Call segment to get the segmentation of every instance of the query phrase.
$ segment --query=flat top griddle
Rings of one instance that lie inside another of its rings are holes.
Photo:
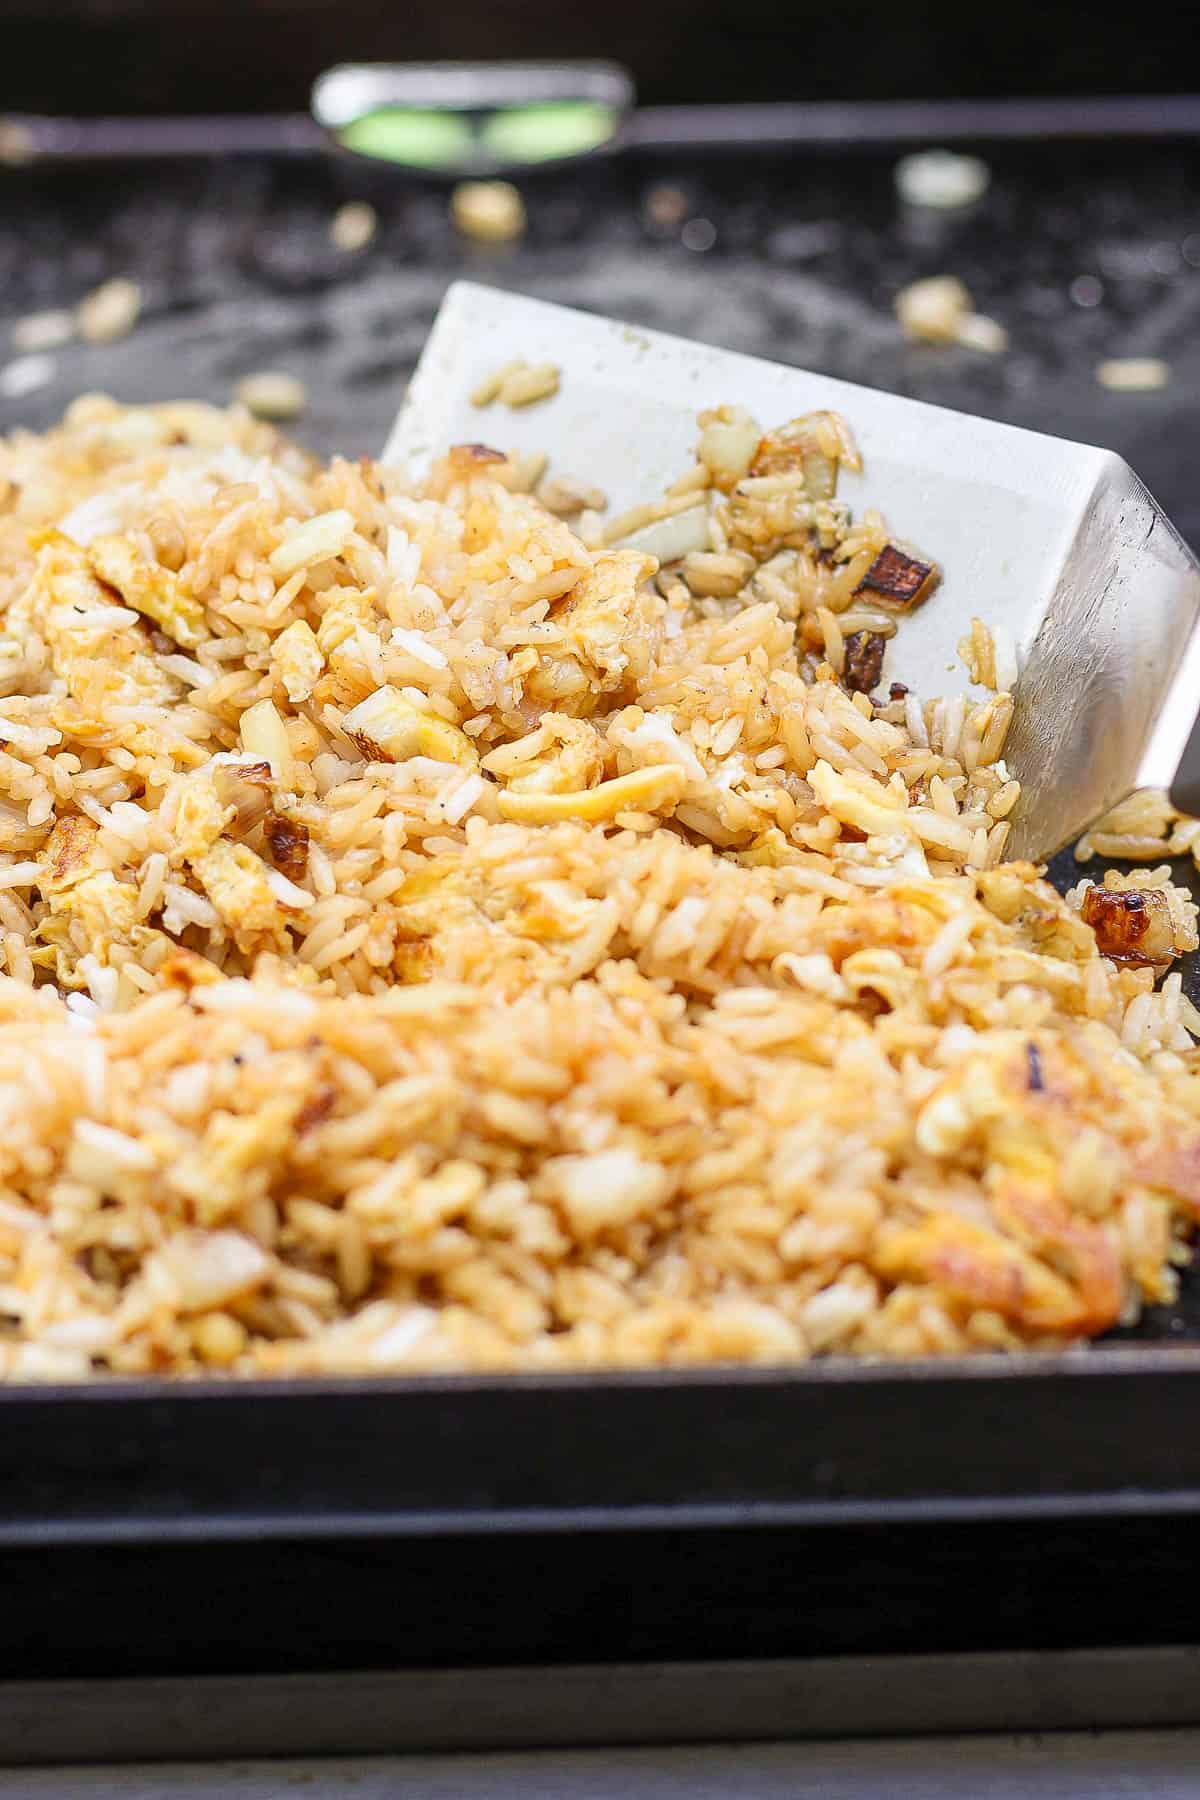
[[[490,248],[463,242],[448,220],[448,187],[339,157],[222,157],[218,135],[211,158],[0,170],[0,345],[22,313],[72,303],[105,278],[132,275],[144,287],[144,315],[131,337],[107,346],[76,344],[53,354],[54,379],[20,401],[0,401],[0,426],[48,427],[78,393],[101,389],[129,402],[186,396],[226,402],[240,377],[262,368],[283,368],[303,378],[311,400],[294,433],[322,454],[379,452],[447,283],[461,275],[1118,451],[1133,465],[1193,546],[1200,537],[1200,142],[981,145],[994,177],[983,202],[963,213],[908,209],[899,202],[887,148],[634,154],[524,179],[530,230],[520,243]],[[1009,327],[1012,349],[1004,356],[907,343],[891,313],[895,291],[920,275],[949,272],[965,280],[979,307]],[[1095,364],[1112,355],[1161,356],[1173,377],[1165,392],[1113,394],[1095,382]],[[328,230],[338,205],[368,198],[380,217],[374,242],[357,255],[337,251]],[[1200,1338],[1200,1279],[1175,1307],[1148,1314],[1135,1336]],[[656,224],[654,195],[677,189],[679,218]],[[1065,887],[1081,873],[1068,851],[1051,873]],[[1200,958],[1184,980],[1200,1001]],[[1189,862],[1178,873],[1200,890]]]
[[[1136,1331],[1059,1358],[896,1369],[840,1366],[581,1377],[250,1386],[106,1384],[85,1392],[0,1389],[0,1573],[11,1623],[0,1675],[579,1659],[1091,1643],[1200,1641],[1191,1566],[1200,1448],[1188,1426],[1200,1385],[1200,1278],[1186,1278],[1179,1306],[1150,1312]],[[106,389],[124,401],[228,396],[241,375],[269,366],[301,375],[312,399],[297,435],[320,451],[377,452],[446,284],[461,274],[1112,448],[1130,460],[1194,544],[1200,541],[1200,142],[1176,143],[981,146],[994,171],[990,194],[969,217],[906,214],[898,205],[886,150],[627,156],[523,182],[531,226],[522,244],[483,251],[454,237],[443,188],[334,159],[208,157],[184,162],[0,170],[0,335],[23,312],[71,303],[107,276],[136,275],[146,293],[143,321],[125,342],[57,351],[52,383],[0,408],[3,425],[46,426],[79,391]],[[953,271],[1012,334],[1004,357],[908,346],[892,322],[891,296],[911,278]],[[1123,353],[1166,357],[1174,379],[1161,393],[1112,395],[1093,381],[1096,361]],[[371,199],[381,223],[370,249],[350,258],[330,244],[330,216],[348,198]],[[655,224],[647,201],[662,184],[680,189],[686,228]],[[1126,1576],[1114,1584],[1096,1574],[1119,1557]]]

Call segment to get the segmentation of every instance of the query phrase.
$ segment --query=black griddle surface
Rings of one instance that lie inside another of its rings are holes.
[[[906,213],[897,202],[888,152],[630,156],[524,182],[531,228],[521,245],[486,249],[459,241],[447,220],[446,191],[348,161],[255,159],[0,170],[0,347],[11,320],[32,309],[72,303],[108,275],[135,275],[146,289],[144,320],[132,338],[110,346],[76,346],[55,354],[56,380],[22,401],[0,400],[0,420],[44,427],[78,391],[102,388],[128,401],[189,395],[222,401],[243,373],[280,365],[303,376],[312,399],[299,433],[320,451],[378,451],[447,282],[474,278],[1078,440],[1107,445],[1127,456],[1190,540],[1200,543],[1200,492],[1190,456],[1200,437],[1200,144],[985,145],[995,179],[985,200],[967,216]],[[1008,326],[1013,346],[1006,356],[906,344],[891,316],[896,290],[922,274],[957,273],[980,307]],[[1111,394],[1093,381],[1095,363],[1108,355],[1166,356],[1173,381],[1159,394]],[[381,230],[367,251],[351,257],[333,249],[327,227],[338,204],[360,196],[377,206]],[[680,189],[689,226],[660,229],[647,219],[646,198],[659,183]]]
[[[446,188],[348,161],[223,158],[182,162],[0,169],[0,347],[15,319],[32,310],[70,305],[109,276],[134,276],[144,287],[144,315],[130,338],[105,346],[75,344],[53,353],[54,379],[20,400],[0,399],[0,427],[46,428],[79,392],[104,390],[127,402],[192,397],[223,403],[241,376],[266,367],[290,370],[306,383],[311,403],[295,434],[320,452],[376,453],[385,439],[446,284],[464,276],[1117,451],[1133,465],[1193,546],[1200,535],[1200,143],[980,146],[994,177],[983,202],[963,215],[910,211],[898,202],[889,152],[634,155],[524,180],[530,230],[518,245],[486,248],[462,242],[448,221]],[[965,280],[978,307],[1008,327],[1012,349],[1004,356],[907,344],[892,318],[893,295],[914,278],[943,272]],[[1100,359],[1128,355],[1165,357],[1173,378],[1162,392],[1114,394],[1094,381]],[[1149,1312],[1129,1339],[1200,1340],[1200,1274],[1186,1278],[1178,1306]],[[361,197],[377,207],[380,228],[367,250],[350,256],[333,248],[328,227],[338,205]],[[656,226],[648,201],[664,185],[683,195],[680,223]],[[1069,851],[1050,866],[1060,888],[1081,874]],[[1200,1002],[1200,967],[1194,959],[1184,986]],[[1177,875],[1200,890],[1189,862]]]

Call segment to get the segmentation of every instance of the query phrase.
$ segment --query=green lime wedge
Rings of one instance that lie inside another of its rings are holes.
[[[338,132],[339,143],[357,154],[416,167],[450,169],[468,164],[474,142],[470,121],[460,114],[436,111],[422,111],[400,107],[387,107],[371,111],[352,121]]]
[[[609,106],[585,101],[566,101],[499,110],[487,118],[480,130],[480,145],[495,161],[513,164],[533,163],[580,155],[597,148],[613,137],[619,118]]]

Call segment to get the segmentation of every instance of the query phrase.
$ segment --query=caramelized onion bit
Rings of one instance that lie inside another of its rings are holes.
[[[323,1084],[303,1103],[295,1118],[294,1127],[298,1135],[302,1135],[325,1121],[333,1113],[337,1100],[337,1090],[331,1084]]]
[[[1113,961],[1142,965],[1162,965],[1170,962],[1177,952],[1172,915],[1167,895],[1158,889],[1109,889],[1093,885],[1085,893],[1082,904],[1082,919],[1093,928],[1100,953]]]
[[[909,610],[927,598],[937,582],[939,573],[937,565],[923,562],[893,544],[888,544],[880,552],[855,589],[856,594],[868,591],[879,595],[902,610]]]
[[[271,764],[265,760],[248,761],[221,765],[214,770],[214,788],[220,802],[235,809],[234,824],[239,834],[249,831],[262,817],[269,805],[271,792],[275,784]]]
[[[843,465],[855,472],[861,469],[861,458],[848,427],[839,415],[829,412],[816,412],[795,419],[764,435],[757,446],[749,470],[754,478],[801,472],[807,497],[814,501],[831,501],[836,493],[839,465]]]
[[[271,809],[263,821],[264,837],[274,866],[291,881],[299,881],[307,871],[309,843],[309,831],[303,824]]]
[[[886,644],[886,640],[881,634],[864,630],[847,635],[844,642],[843,684],[852,691],[870,693],[879,683]]]
[[[457,472],[470,474],[486,466],[506,463],[508,459],[504,453],[482,443],[466,443],[452,446],[447,454],[447,459],[452,467]]]

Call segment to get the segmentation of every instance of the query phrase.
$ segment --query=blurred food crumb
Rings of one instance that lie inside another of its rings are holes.
[[[337,249],[348,253],[353,253],[366,247],[376,234],[378,220],[374,207],[365,202],[349,202],[340,207],[335,214],[330,225],[330,238]]]
[[[1170,366],[1162,359],[1151,357],[1130,357],[1104,360],[1095,369],[1095,378],[1100,385],[1115,391],[1149,391],[1164,388],[1170,380]]]
[[[912,340],[935,343],[952,343],[957,341],[963,325],[973,311],[971,296],[963,283],[954,276],[942,276],[920,280],[900,291],[895,300],[896,315],[906,335]]]
[[[514,240],[524,233],[527,223],[524,202],[518,189],[506,181],[468,181],[460,184],[453,190],[450,205],[453,222],[461,233],[480,242],[499,243]]]
[[[1009,343],[1008,331],[997,321],[985,315],[971,314],[962,322],[957,340],[963,346],[994,354],[1006,351]]]
[[[75,319],[68,310],[54,310],[31,313],[16,321],[11,331],[11,341],[14,349],[20,353],[41,352],[62,347],[75,335]]]
[[[703,253],[712,248],[717,238],[716,226],[707,218],[698,217],[687,220],[680,233],[680,241],[684,248],[693,252]]]
[[[497,401],[510,407],[519,408],[556,394],[560,386],[561,369],[553,364],[530,365],[522,358],[499,366],[481,381],[469,396],[475,407],[485,407]]]
[[[970,292],[956,276],[938,276],[917,281],[896,295],[895,312],[902,328],[911,341],[938,344],[955,344],[995,353],[1008,347],[1007,331],[996,321],[975,313]]]
[[[585,510],[602,511],[607,507],[607,498],[603,491],[595,487],[580,483],[571,478],[562,476],[545,478],[536,490],[538,500],[549,511],[561,517],[572,518]]]
[[[44,354],[21,356],[0,369],[0,394],[7,398],[20,398],[48,384],[55,374],[55,365],[52,359]]]
[[[19,166],[33,161],[36,152],[33,138],[28,128],[15,120],[0,118],[0,164]]]
[[[236,385],[235,398],[258,418],[275,421],[289,420],[299,415],[307,405],[308,396],[306,387],[297,377],[282,371],[259,371],[246,376]]]
[[[1072,283],[1068,291],[1070,300],[1077,306],[1090,309],[1100,304],[1104,295],[1103,285],[1098,278],[1090,274],[1079,275]]]
[[[689,199],[680,187],[667,183],[658,183],[650,189],[645,201],[645,215],[651,223],[663,229],[678,227],[689,214]]]
[[[126,278],[115,278],[104,283],[82,301],[76,310],[76,322],[80,335],[90,343],[104,343],[113,341],[129,334],[136,323],[141,310],[142,296],[139,284]]]
[[[990,184],[991,175],[987,164],[979,158],[942,150],[929,150],[905,156],[895,166],[895,180],[901,199],[910,205],[944,209],[964,208],[982,197]]]

